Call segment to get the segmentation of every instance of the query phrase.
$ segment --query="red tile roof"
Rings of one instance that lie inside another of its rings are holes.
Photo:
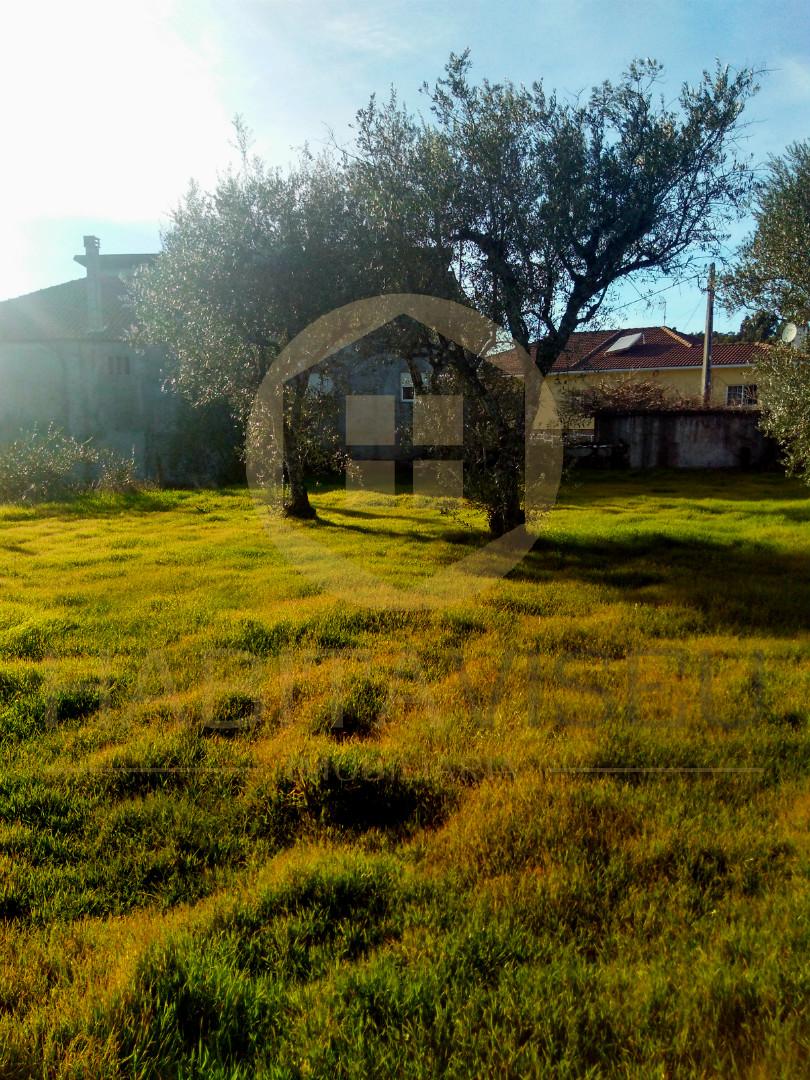
[[[552,373],[573,373],[693,368],[701,367],[703,336],[698,334],[682,334],[667,327],[638,327],[610,330],[577,332],[572,335],[567,347],[554,364]],[[762,349],[761,345],[753,343],[715,343],[712,350],[713,366],[745,366],[754,362]],[[521,375],[521,367],[517,354],[511,350],[493,358],[493,363],[508,374]],[[642,335],[641,340],[626,351],[611,353],[606,350],[620,338],[638,334]],[[531,354],[535,355],[537,347],[532,347]]]

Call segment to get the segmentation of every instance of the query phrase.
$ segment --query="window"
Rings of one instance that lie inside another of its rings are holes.
[[[403,372],[400,377],[401,387],[401,400],[404,402],[413,402],[415,394],[412,376],[409,372]]]
[[[729,406],[755,406],[757,403],[757,386],[754,384],[742,384],[740,385],[731,385],[727,386],[726,403]]]

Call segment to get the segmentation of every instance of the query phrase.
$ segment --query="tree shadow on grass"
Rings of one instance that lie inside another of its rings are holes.
[[[327,513],[342,517],[358,518],[376,521],[380,520],[381,515],[372,511],[362,510],[355,508],[333,506],[321,511],[321,513]],[[385,519],[404,520],[412,520],[412,515],[404,514],[394,514],[387,510],[383,515]]]
[[[741,635],[766,632],[769,636],[791,636],[810,629],[810,557],[805,553],[786,554],[752,542],[722,543],[650,533],[626,539],[592,541],[568,538],[563,542],[541,537],[526,560],[509,576],[514,581],[531,581],[576,580],[615,589],[616,600],[626,599],[654,606],[675,605],[691,608],[699,617],[705,633],[730,633]]]
[[[704,500],[747,502],[755,508],[758,500],[789,502],[810,502],[810,487],[798,478],[785,476],[781,471],[759,472],[732,469],[704,470],[695,469],[661,470],[587,470],[580,466],[572,471],[571,478],[561,485],[560,493],[562,498],[575,497],[580,490],[585,492],[589,500],[607,497],[614,500],[622,494],[632,498],[663,496],[681,499],[692,505]]]
[[[338,521],[332,521],[320,515],[314,527],[335,530],[339,533],[348,532],[358,533],[370,539],[381,538],[404,541],[414,541],[418,543],[450,543],[462,546],[478,547],[492,538],[482,532],[453,529],[438,535],[425,531],[384,528],[379,522],[385,519],[374,519],[376,523],[367,525]]]
[[[767,511],[777,516],[781,516],[792,522],[799,523],[806,523],[810,522],[810,501],[806,507],[798,508],[790,508],[781,510]]]
[[[0,507],[2,522],[16,522],[55,518],[73,517],[90,519],[128,514],[143,514],[175,511],[183,504],[180,500],[171,498],[169,493],[135,492],[108,496],[89,495],[36,504],[10,504]]]

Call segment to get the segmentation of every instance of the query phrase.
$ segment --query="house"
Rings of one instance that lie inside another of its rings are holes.
[[[132,319],[126,299],[127,282],[138,267],[150,263],[154,254],[101,255],[98,237],[84,237],[84,253],[74,259],[86,269],[86,277],[49,287],[0,303],[0,443],[12,441],[22,430],[45,429],[51,424],[80,440],[89,438],[128,457],[132,455],[142,476],[155,472],[155,437],[173,421],[172,408],[167,395],[161,393],[163,353],[158,349],[134,350],[125,338]]]
[[[546,380],[564,417],[567,393],[643,380],[682,400],[680,410],[660,409],[600,417],[601,424],[577,417],[567,434],[582,434],[582,440],[569,439],[569,455],[595,463],[626,463],[638,467],[764,467],[776,460],[775,445],[758,431],[759,414],[754,365],[764,346],[750,343],[713,343],[711,398],[708,407],[703,405],[703,336],[684,334],[665,326],[575,332]],[[368,434],[352,437],[345,409],[339,420],[340,433],[355,460],[396,460],[399,476],[407,473],[400,467],[420,456],[413,426],[414,388],[408,366],[427,371],[426,361],[381,353],[362,361],[350,348],[343,359],[330,362],[342,371],[339,395],[364,395],[380,404],[373,410],[377,423],[368,423]],[[522,365],[514,349],[489,355],[490,362],[506,376],[522,377]],[[592,443],[594,434],[606,443],[604,458],[593,459]],[[388,440],[376,434],[384,415],[388,417]],[[313,374],[311,384],[321,377]]]
[[[326,375],[322,365],[315,365],[310,375],[309,386],[314,389],[331,392],[338,396],[337,425],[341,440],[357,459],[385,459],[408,460],[412,455],[412,431],[413,405],[416,393],[410,366],[405,358],[394,353],[382,351],[369,356],[350,346],[326,362]],[[348,398],[367,397],[371,408],[362,421],[356,412],[353,421],[349,418]],[[411,363],[427,374],[427,365],[418,358]]]
[[[98,237],[84,236],[84,252],[73,259],[86,270],[83,277],[0,302],[0,445],[13,441],[24,431],[34,428],[44,432],[50,424],[81,441],[92,438],[95,444],[134,459],[137,473],[144,479],[184,485],[234,479],[233,449],[229,421],[214,410],[195,411],[176,395],[165,391],[167,353],[161,347],[133,347],[127,336],[133,320],[127,289],[136,271],[155,260],[155,253],[102,254]]]
[[[548,377],[550,387],[559,404],[563,403],[566,392],[640,379],[656,384],[681,397],[698,399],[702,398],[703,335],[682,333],[665,326],[654,326],[577,332],[571,336],[566,349],[557,360]],[[760,344],[740,342],[736,343],[713,343],[711,406],[757,406],[757,393],[753,365],[764,347]],[[498,366],[513,374],[519,374],[519,361],[511,351],[498,358]]]
[[[90,439],[134,460],[141,477],[178,485],[234,480],[233,432],[221,416],[190,409],[180,398],[164,391],[167,357],[162,347],[134,348],[127,338],[133,319],[127,287],[136,271],[157,257],[151,253],[102,254],[98,237],[85,236],[83,253],[74,260],[86,270],[86,276],[0,303],[0,446],[35,426],[41,430],[52,424],[78,439]],[[664,326],[575,332],[547,380],[561,407],[568,391],[641,377],[687,398],[701,394],[702,335],[683,334]],[[354,354],[349,363],[350,373],[337,393],[382,396],[392,402],[392,434],[374,425],[362,438],[348,430],[344,408],[340,420],[341,433],[358,459],[384,457],[407,461],[414,456],[411,427],[415,391],[406,359],[392,354],[363,359]],[[749,407],[756,404],[757,394],[752,365],[763,346],[745,343],[715,344],[713,349],[712,405]],[[504,352],[490,359],[508,376],[522,374],[516,354]]]

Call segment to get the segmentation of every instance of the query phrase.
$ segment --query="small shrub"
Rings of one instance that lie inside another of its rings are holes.
[[[0,501],[31,503],[64,498],[89,491],[100,490],[123,492],[137,488],[133,460],[122,457],[109,448],[94,446],[90,439],[81,442],[50,425],[44,434],[35,429],[22,432],[18,439],[0,449]]]
[[[609,378],[601,380],[597,385],[581,390],[568,390],[564,393],[562,409],[569,423],[575,425],[585,419],[591,418],[603,410],[655,410],[689,408],[696,408],[702,405],[701,399],[695,396],[684,395],[654,381],[634,376],[617,381]]]

